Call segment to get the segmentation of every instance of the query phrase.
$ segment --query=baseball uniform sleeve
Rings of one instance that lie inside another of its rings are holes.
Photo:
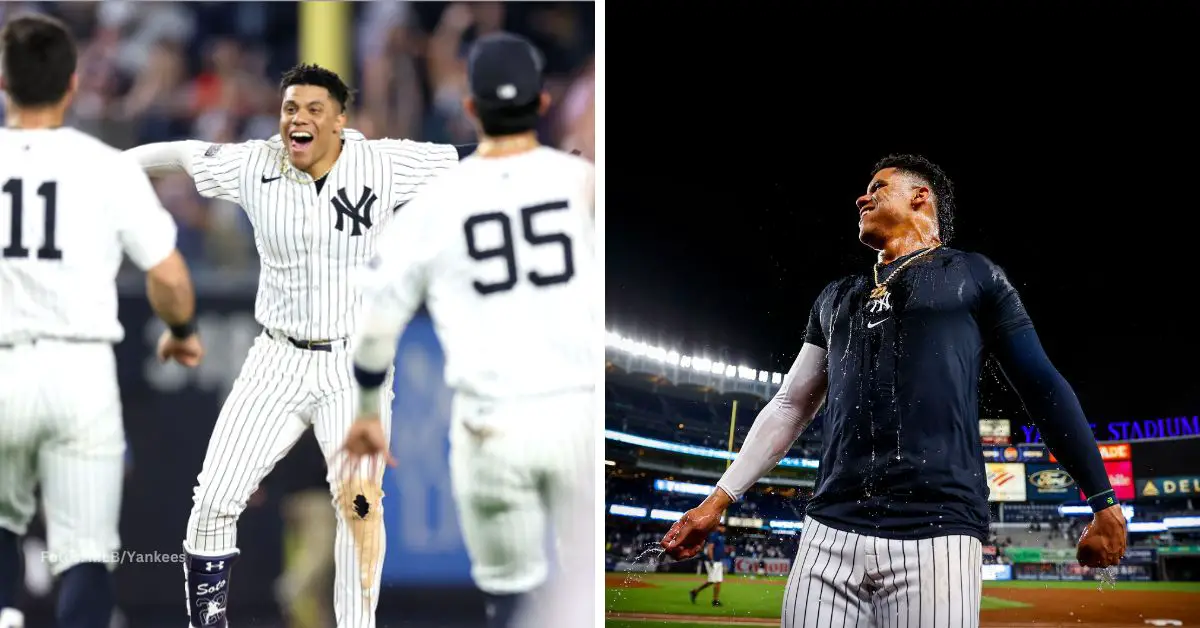
[[[1032,327],[1032,323],[1016,289],[1009,281],[1003,270],[988,258],[980,254],[971,254],[969,262],[972,275],[979,286],[980,301],[977,318],[981,333],[986,342],[992,343],[1010,334]]]
[[[1115,504],[1114,494],[1095,439],[1080,402],[1069,384],[1051,363],[1033,327],[1027,326],[1003,336],[994,343],[993,351],[1005,376],[1016,391],[1032,420],[1039,430],[1050,451],[1056,456],[1087,497],[1089,504],[1096,511]]]
[[[396,220],[385,230],[377,249],[378,253],[360,276],[364,308],[361,328],[355,341],[354,370],[359,384],[370,389],[383,382],[382,376],[393,362],[397,342],[404,328],[424,299],[427,282],[428,265],[436,254],[438,235],[431,231],[435,203],[426,197],[418,197],[396,216]]]
[[[392,196],[396,203],[394,210],[406,204],[413,198],[429,183],[459,163],[459,151],[454,145],[430,143],[399,139],[370,140],[371,145],[385,156],[392,170],[393,178]]]
[[[256,144],[251,142],[224,144],[191,144],[192,150],[190,154],[193,178],[197,191],[206,198],[221,199],[240,204],[243,194],[243,174]]]
[[[776,394],[758,414],[737,456],[716,485],[735,501],[739,500],[749,488],[775,467],[810,423],[823,402],[827,386],[826,351],[819,346],[805,343]]]
[[[199,149],[208,145],[195,139],[181,141],[153,143],[139,146],[127,150],[123,153],[136,161],[145,172],[151,176],[163,176],[179,172],[192,176],[192,155]]]
[[[134,264],[143,271],[149,270],[161,262],[176,248],[177,226],[173,218],[161,204],[148,178],[137,163],[124,156],[120,156],[119,184],[112,187],[116,192],[108,203],[109,210],[118,220],[117,231],[124,250]]]
[[[1000,365],[1003,373],[1018,395],[1034,423],[1038,426],[1048,447],[1084,492],[1094,510],[1100,510],[1115,503],[1113,491],[1082,406],[1070,385],[1052,364],[1016,291],[1002,270],[985,256],[974,254],[971,261],[973,274],[980,287],[981,301],[978,313],[981,334]]]
[[[807,327],[805,333],[805,343],[810,344],[828,351],[828,345],[825,332],[820,319],[821,306],[824,300],[824,296],[829,292],[828,286],[814,302],[810,310]]]

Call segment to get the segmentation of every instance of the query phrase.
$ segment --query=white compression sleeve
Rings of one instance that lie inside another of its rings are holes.
[[[191,177],[193,173],[192,164],[192,155],[197,148],[206,145],[198,140],[186,140],[171,142],[153,143],[140,146],[123,151],[128,155],[134,158],[150,176],[160,176],[183,171]]]
[[[823,402],[828,383],[826,368],[826,350],[811,344],[804,344],[778,392],[757,416],[736,458],[716,485],[736,502],[755,483],[776,466],[799,436],[810,423]]]
[[[404,318],[387,308],[368,305],[363,315],[362,325],[353,342],[354,349],[353,362],[355,366],[365,371],[375,373],[384,372],[394,361],[397,342],[405,322]]]

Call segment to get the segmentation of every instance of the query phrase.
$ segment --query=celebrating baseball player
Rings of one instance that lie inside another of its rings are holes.
[[[949,248],[955,204],[951,182],[939,167],[920,156],[888,156],[875,166],[866,193],[857,199],[860,241],[878,252],[878,262],[868,272],[828,283],[812,308],[805,341],[780,390],[758,415],[737,457],[709,497],[674,524],[661,543],[674,558],[693,557],[726,508],[778,463],[824,403],[824,441],[817,488],[808,505],[798,552],[786,589],[781,622],[786,628],[893,625],[940,627],[979,626],[982,544],[989,532],[988,490],[978,425],[978,383],[985,356],[994,354],[1053,453],[1084,491],[1094,515],[1078,544],[1077,559],[1089,568],[1116,565],[1125,551],[1126,525],[1083,411],[1070,386],[1050,363],[1017,292],[1000,268],[984,256]]]
[[[198,366],[204,354],[193,323],[195,298],[187,266],[175,248],[177,227],[138,165],[115,149],[63,123],[77,85],[77,48],[65,26],[52,18],[30,15],[11,18],[1,33],[6,126],[0,135],[0,289],[0,628],[22,628],[24,616],[15,606],[23,562],[18,542],[38,509],[35,492],[39,485],[46,519],[49,571],[60,579],[56,624],[62,628],[108,628],[116,604],[111,575],[120,546],[118,526],[124,476],[125,440],[113,345],[123,340],[115,279],[124,253],[146,274],[148,299],[155,313],[170,326],[158,343],[158,356],[189,366]]]
[[[402,211],[378,248],[378,257],[364,281],[368,297],[364,319],[354,343],[354,375],[361,388],[359,414],[345,441],[346,482],[362,476],[363,464],[378,474],[388,454],[387,420],[379,417],[379,404],[400,333],[422,302],[426,302],[447,355],[445,379],[455,391],[452,415],[451,454],[452,482],[475,582],[487,596],[489,628],[512,626],[522,600],[546,581],[549,568],[544,549],[548,522],[569,535],[558,545],[564,568],[556,583],[563,585],[546,608],[554,617],[534,620],[541,626],[590,626],[596,620],[591,586],[594,563],[594,436],[597,381],[594,342],[601,330],[594,271],[594,167],[588,161],[539,144],[534,127],[550,101],[542,87],[542,57],[527,40],[501,32],[481,38],[470,51],[468,111],[482,133],[476,154],[434,183]]]
[[[369,140],[345,126],[350,90],[336,73],[314,65],[299,65],[283,75],[279,136],[224,145],[189,141],[145,145],[130,151],[151,174],[186,171],[202,196],[240,203],[251,221],[262,263],[254,316],[265,329],[255,341],[216,422],[197,483],[185,541],[188,606],[193,628],[225,625],[231,567],[240,552],[236,537],[236,523],[254,489],[311,425],[326,457],[338,450],[359,406],[352,374],[348,340],[356,331],[361,298],[352,274],[375,256],[380,238],[403,205],[440,174],[458,163],[461,148],[402,140]],[[350,489],[331,471],[328,476],[338,518],[334,602],[338,627],[374,627],[384,542],[381,514],[381,486],[359,481]],[[389,426],[391,394],[375,396],[372,402]]]

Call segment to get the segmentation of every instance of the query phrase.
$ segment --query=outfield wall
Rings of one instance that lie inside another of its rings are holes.
[[[1099,580],[1100,576],[1097,571],[1080,565],[1076,559],[1076,549],[1051,549],[1032,547],[1011,547],[1003,549],[1003,554],[1013,565],[1012,576],[1017,580],[1062,581]],[[1158,557],[1155,548],[1130,548],[1116,571],[1116,579],[1126,581],[1148,581],[1157,579],[1158,569]]]

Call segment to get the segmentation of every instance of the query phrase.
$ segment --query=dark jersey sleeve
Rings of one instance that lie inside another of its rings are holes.
[[[804,341],[807,344],[812,344],[828,351],[828,344],[826,332],[822,326],[820,315],[823,305],[828,300],[832,285],[831,283],[820,293],[811,308]]]
[[[979,317],[981,330],[988,345],[1000,364],[1002,372],[1016,391],[1032,420],[1039,428],[1048,447],[1084,492],[1092,508],[1097,511],[1115,503],[1113,491],[1085,414],[1078,399],[1068,383],[1051,363],[1042,346],[1033,325],[1016,291],[1000,268],[982,255],[974,255],[972,271],[982,290]]]
[[[472,143],[473,144],[454,145],[460,161],[470,155],[474,153],[477,148],[478,144]]]
[[[1032,327],[1032,323],[1016,289],[1009,281],[1003,270],[988,258],[979,254],[972,254],[970,261],[972,274],[980,287],[980,304],[978,318],[981,332],[986,343],[990,345],[1002,339]]]

